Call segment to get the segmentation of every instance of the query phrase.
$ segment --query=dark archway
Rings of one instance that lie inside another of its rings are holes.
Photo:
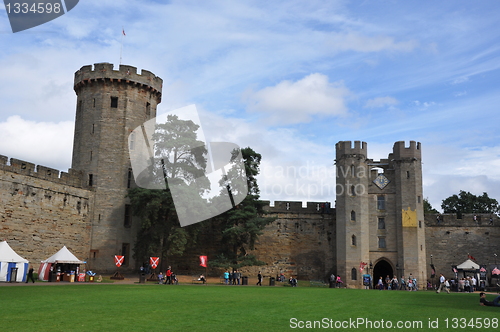
[[[377,288],[378,281],[381,276],[384,281],[384,285],[385,283],[385,279],[388,274],[391,279],[393,278],[394,272],[392,267],[390,263],[383,259],[376,263],[373,270],[373,288]]]

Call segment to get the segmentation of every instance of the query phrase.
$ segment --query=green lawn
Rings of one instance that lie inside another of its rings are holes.
[[[262,331],[304,330],[308,321],[320,321],[324,327],[333,326],[332,330],[353,331],[384,331],[383,327],[392,322],[394,331],[399,320],[412,325],[408,330],[430,331],[429,320],[439,324],[436,330],[467,331],[500,330],[498,325],[491,325],[492,319],[498,324],[500,308],[479,306],[479,294],[439,294],[429,291],[415,292],[335,289],[312,287],[227,286],[219,285],[166,285],[146,284],[124,285],[102,284],[86,284],[82,285],[0,286],[0,319],[3,331]],[[490,322],[490,329],[477,327],[483,322]],[[363,323],[354,328],[348,321]],[[348,328],[334,329],[342,324]],[[422,322],[420,326],[414,325],[413,321]],[[494,295],[489,295],[488,299],[493,300]]]

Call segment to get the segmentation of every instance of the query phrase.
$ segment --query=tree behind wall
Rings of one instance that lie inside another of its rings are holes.
[[[471,214],[476,214],[485,213],[496,214],[500,212],[500,208],[497,200],[489,197],[487,193],[483,193],[483,195],[479,196],[473,195],[472,193],[461,190],[458,195],[453,195],[443,200],[441,206],[444,213]]]

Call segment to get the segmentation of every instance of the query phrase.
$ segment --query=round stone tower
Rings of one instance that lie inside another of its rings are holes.
[[[156,116],[157,105],[161,102],[162,79],[145,70],[138,74],[135,67],[120,64],[119,70],[114,70],[111,63],[99,63],[92,66],[84,66],[75,73],[74,88],[77,95],[77,103],[72,163],[72,169],[83,171],[87,183],[95,192],[91,218],[91,241],[88,268],[108,273],[116,268],[113,255],[125,255],[124,268],[136,268],[132,256],[132,248],[139,224],[132,221],[131,211],[126,196],[130,187],[134,185],[128,149],[128,137],[131,131],[146,121]]]

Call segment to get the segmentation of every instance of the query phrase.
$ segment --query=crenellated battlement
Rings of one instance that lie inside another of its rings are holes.
[[[500,226],[500,219],[497,215],[493,214],[486,213],[480,214],[466,214],[458,215],[454,213],[446,214],[433,214],[429,213],[425,215],[426,227],[463,227],[467,228],[482,227]]]
[[[339,158],[345,155],[361,155],[365,157],[365,159],[368,154],[367,153],[367,144],[366,142],[358,141],[354,141],[354,146],[352,145],[352,141],[339,141],[336,145],[336,157]]]
[[[264,208],[267,212],[272,213],[311,213],[334,214],[335,210],[330,202],[306,202],[306,206],[304,207],[302,201],[275,201],[273,206],[270,205],[270,201],[263,201],[267,203],[267,204]]]
[[[420,142],[410,141],[410,145],[411,146],[407,147],[405,141],[399,141],[394,143],[393,149],[393,153],[389,155],[389,159],[394,159],[399,160],[404,159],[415,158],[421,161],[421,146]]]
[[[9,158],[6,156],[0,155],[0,170],[33,177],[53,182],[59,184],[61,184],[79,188],[83,188],[85,182],[83,172],[71,169],[67,172],[61,172],[58,170],[44,166],[39,165],[18,159],[12,158],[11,157],[8,165]]]
[[[161,99],[162,85],[163,82],[161,78],[146,70],[141,70],[140,74],[137,73],[137,68],[129,65],[120,65],[118,70],[114,70],[112,63],[96,63],[92,69],[92,65],[87,65],[82,67],[75,73],[74,84],[74,90],[76,91],[87,84],[91,84],[97,81],[104,81],[108,80],[114,82],[118,82],[133,83],[142,85],[145,89],[150,89],[157,93],[159,98]]]

